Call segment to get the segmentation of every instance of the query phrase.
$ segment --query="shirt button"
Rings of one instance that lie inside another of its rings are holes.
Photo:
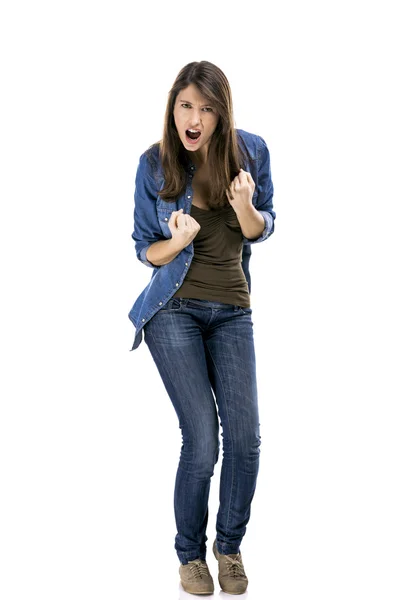
[[[160,307],[162,304],[162,302],[159,302]]]
[[[188,262],[185,262],[185,266],[188,266]]]
[[[165,221],[168,221],[168,218],[165,218]]]
[[[194,168],[194,166],[191,166],[190,169],[193,170]]]
[[[192,197],[190,196],[189,194],[187,197],[188,199]]]
[[[176,287],[179,287],[179,283],[176,283]]]
[[[145,322],[145,320],[146,319],[142,318],[142,322]]]

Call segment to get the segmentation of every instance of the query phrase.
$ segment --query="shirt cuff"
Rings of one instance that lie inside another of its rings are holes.
[[[264,229],[259,237],[254,239],[249,239],[243,236],[243,243],[250,244],[261,242],[268,238],[272,234],[274,226],[274,220],[271,214],[267,211],[257,210],[262,215],[264,219],[265,225]]]
[[[152,264],[151,262],[147,260],[146,255],[146,253],[151,244],[149,244],[149,245],[143,248],[142,249],[139,253],[139,260],[144,264],[152,268],[156,268],[156,265]]]

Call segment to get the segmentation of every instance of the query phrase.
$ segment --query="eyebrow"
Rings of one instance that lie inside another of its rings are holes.
[[[191,102],[183,99],[180,99],[179,102],[184,102],[189,104],[193,104]],[[202,106],[211,106],[212,104],[213,103],[209,103],[201,105]]]

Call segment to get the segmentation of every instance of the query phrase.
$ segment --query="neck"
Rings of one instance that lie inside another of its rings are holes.
[[[204,152],[197,151],[193,152],[193,161],[198,168],[203,168],[207,166],[207,161],[208,163],[207,156],[207,149],[204,149]]]

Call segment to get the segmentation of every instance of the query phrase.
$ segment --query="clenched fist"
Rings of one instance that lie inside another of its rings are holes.
[[[239,175],[234,178],[226,192],[229,201],[235,212],[240,212],[252,205],[252,199],[255,188],[255,183],[250,173],[240,169]]]
[[[189,214],[183,214],[183,209],[179,209],[179,211],[173,211],[169,220],[168,225],[173,238],[183,247],[189,245],[196,236],[201,227],[197,221]]]

